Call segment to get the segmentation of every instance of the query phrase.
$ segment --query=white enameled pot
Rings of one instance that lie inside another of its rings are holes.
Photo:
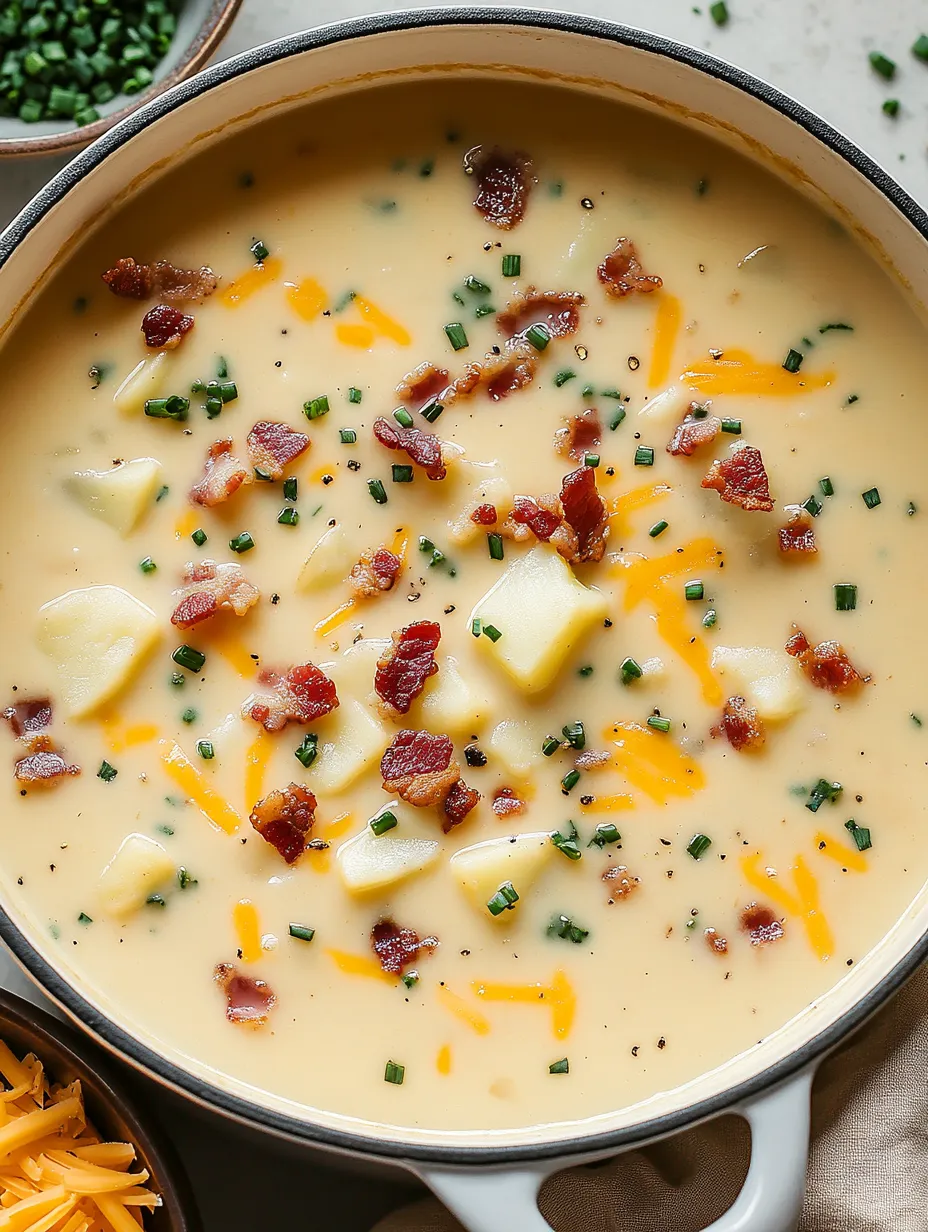
[[[928,217],[886,174],[838,133],[773,88],[703,54],[651,35],[582,17],[496,8],[420,11],[359,19],[284,39],[222,63],[173,89],[121,122],[60,172],[0,237],[0,336],[74,244],[166,166],[273,112],[392,79],[468,73],[553,81],[660,112],[772,169],[858,234],[919,306],[928,302]],[[544,1178],[564,1167],[609,1157],[729,1111],[744,1116],[752,1129],[752,1161],[744,1187],[734,1206],[713,1227],[716,1232],[788,1232],[795,1227],[802,1199],[808,1142],[810,1081],[820,1059],[896,990],[928,953],[928,887],[880,943],[833,991],[753,1049],[685,1087],[589,1121],[496,1132],[451,1132],[389,1128],[303,1107],[226,1080],[221,1087],[207,1066],[172,1054],[143,1030],[127,1030],[104,1000],[64,969],[50,946],[5,898],[0,933],[24,967],[67,1012],[109,1047],[162,1082],[215,1111],[281,1137],[346,1157],[394,1165],[416,1174],[447,1203],[470,1232],[545,1232],[535,1197]]]

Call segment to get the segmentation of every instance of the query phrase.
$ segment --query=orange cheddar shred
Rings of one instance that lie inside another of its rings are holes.
[[[559,969],[555,973],[550,985],[546,986],[539,982],[526,984],[512,984],[497,982],[473,982],[472,987],[477,996],[489,1001],[514,1002],[544,1005],[552,1012],[552,1026],[555,1036],[560,1039],[566,1038],[573,1024],[576,1010],[576,995],[565,973]]]
[[[262,955],[261,934],[257,909],[249,899],[242,899],[236,903],[233,909],[233,923],[242,961],[250,963],[257,961]]]
[[[238,306],[254,294],[280,277],[283,268],[281,260],[275,257],[268,257],[263,262],[257,263],[220,291],[219,296],[220,302],[231,308]]]
[[[176,742],[163,739],[160,743],[161,755],[167,773],[188,798],[193,801],[210,822],[228,834],[236,833],[241,824],[241,818],[234,808],[209,784]]]
[[[785,397],[797,395],[832,385],[836,374],[832,371],[815,374],[805,372],[791,373],[778,362],[770,363],[757,360],[748,353],[740,350],[725,351],[718,359],[706,358],[684,371],[680,378],[683,383],[705,395],[712,396],[729,394]]]
[[[690,796],[705,786],[705,775],[700,765],[665,735],[634,722],[620,722],[604,729],[604,735],[612,738],[615,751],[612,756],[614,764],[629,782],[647,795],[657,804],[666,805],[671,798]]]
[[[659,296],[655,326],[654,342],[649,371],[648,382],[651,389],[666,383],[671,370],[671,365],[682,318],[682,307],[678,298],[663,291]]]

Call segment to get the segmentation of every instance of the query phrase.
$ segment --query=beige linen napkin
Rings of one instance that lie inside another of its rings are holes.
[[[928,968],[923,968],[884,1010],[821,1067],[813,1092],[813,1143],[800,1232],[928,1232]],[[542,1190],[541,1209],[557,1232],[697,1232],[723,1213],[736,1197],[747,1168],[749,1136],[743,1122],[730,1117],[594,1168],[577,1168],[552,1178]],[[460,1232],[460,1224],[432,1198],[387,1216],[373,1232]]]

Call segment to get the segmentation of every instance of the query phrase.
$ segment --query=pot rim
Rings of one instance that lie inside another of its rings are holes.
[[[410,1161],[464,1167],[509,1164],[617,1151],[678,1132],[730,1110],[815,1064],[878,1009],[928,957],[928,932],[922,935],[879,982],[830,1025],[781,1060],[729,1088],[669,1113],[611,1130],[528,1144],[484,1147],[427,1145],[348,1132],[297,1118],[244,1099],[198,1077],[156,1053],[91,1005],[40,955],[0,905],[0,936],[29,975],[70,1015],[101,1042],[137,1068],[208,1109],[282,1137],[333,1150],[395,1162]],[[43,217],[89,172],[150,124],[206,92],[251,71],[304,52],[355,39],[434,26],[505,26],[577,34],[642,50],[685,65],[745,92],[796,124],[853,167],[928,241],[928,213],[878,164],[825,120],[766,82],[707,53],[656,34],[592,17],[520,7],[461,8],[419,9],[363,16],[297,33],[246,51],[203,71],[142,106],[103,135],[54,176],[0,235],[0,269]]]

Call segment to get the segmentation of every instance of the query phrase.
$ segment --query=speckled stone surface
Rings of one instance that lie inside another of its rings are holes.
[[[920,32],[928,32],[928,4],[913,0],[728,0],[731,21],[721,30],[710,21],[706,0],[588,0],[578,7],[587,14],[638,26],[704,49],[767,80],[823,116],[876,159],[918,200],[928,206],[928,66],[914,59],[908,50]],[[207,1232],[367,1232],[382,1214],[405,1201],[409,1193],[386,1180],[336,1171],[305,1155],[293,1155],[267,1138],[245,1136],[209,1114],[197,1112],[144,1081],[142,1093],[182,1150],[196,1188]],[[372,11],[369,1],[360,0],[247,0],[221,52],[225,56],[309,26],[328,23]],[[0,162],[0,228],[8,222],[65,160]],[[0,952],[0,983],[38,1002],[43,1000],[4,952]],[[887,83],[870,69],[866,54],[877,49],[898,63],[895,81]],[[883,99],[898,98],[902,106],[896,120],[881,113]],[[385,0],[382,10],[399,11],[411,5]],[[533,7],[564,10],[571,6],[538,3]]]

